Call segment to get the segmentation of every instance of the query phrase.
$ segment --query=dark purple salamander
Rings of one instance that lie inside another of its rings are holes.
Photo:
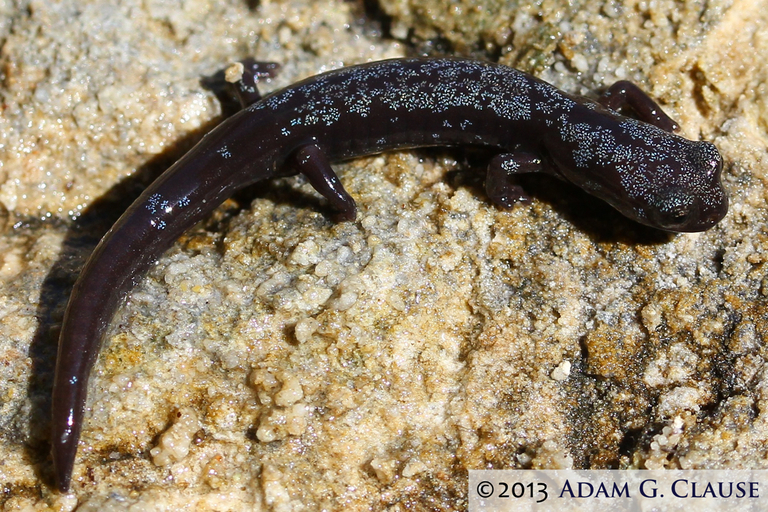
[[[501,65],[461,59],[398,59],[360,65],[318,75],[260,99],[253,74],[269,74],[275,65],[253,63],[245,69],[238,93],[244,109],[221,123],[145,190],[109,231],[91,255],[73,289],[61,330],[53,394],[52,451],[57,487],[64,492],[69,487],[82,423],[89,375],[115,310],[148,268],[181,235],[239,189],[259,181],[301,173],[330,202],[342,220],[355,220],[356,206],[333,171],[329,163],[384,151],[425,146],[481,145],[496,151],[486,171],[486,193],[495,204],[506,208],[527,197],[509,178],[522,173],[545,172],[573,183],[642,224],[669,231],[690,232],[708,230],[726,215],[728,200],[720,182],[722,159],[713,144],[687,140],[672,133],[678,126],[647,96],[628,81],[615,84],[597,102],[569,95],[532,76]],[[641,121],[616,113],[622,107],[630,107]]]

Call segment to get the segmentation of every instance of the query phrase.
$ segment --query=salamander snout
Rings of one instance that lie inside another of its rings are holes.
[[[705,198],[696,196],[688,190],[682,189],[669,190],[660,197],[655,209],[649,215],[653,225],[669,231],[678,232],[698,232],[707,230],[719,222],[727,214],[728,204],[727,197],[720,186],[711,191],[709,196]]]
[[[720,181],[723,163],[722,159],[715,146],[707,142],[696,142],[689,146],[684,159],[687,160],[678,171],[675,181],[657,192],[654,208],[649,211],[650,220],[657,226],[670,231],[681,232],[695,232],[704,231],[714,226],[726,215],[728,208],[728,200],[727,195]]]

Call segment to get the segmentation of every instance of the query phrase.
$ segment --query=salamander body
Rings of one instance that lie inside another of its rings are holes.
[[[72,291],[61,330],[53,393],[52,450],[57,486],[62,492],[69,488],[84,412],[88,378],[114,311],[151,264],[184,233],[240,188],[277,177],[303,173],[344,220],[354,220],[356,208],[329,163],[385,151],[426,146],[484,146],[494,153],[487,168],[486,191],[492,202],[507,208],[528,196],[509,178],[522,173],[545,172],[575,184],[637,222],[668,231],[703,231],[715,225],[727,212],[728,200],[720,182],[722,159],[711,143],[687,140],[672,133],[678,126],[647,96],[629,82],[616,83],[597,101],[569,95],[528,74],[501,65],[461,59],[398,59],[360,65],[317,75],[260,99],[252,77],[270,67],[262,63],[249,66],[239,83],[243,109],[220,124],[146,189],[103,238],[87,262]],[[622,107],[629,107],[639,119],[618,114]]]

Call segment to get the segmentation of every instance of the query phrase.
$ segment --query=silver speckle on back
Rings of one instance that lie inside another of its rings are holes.
[[[277,137],[287,141],[289,151],[308,140],[316,141],[333,161],[384,150],[431,145],[473,144],[492,146],[503,152],[543,153],[555,173],[605,200],[630,217],[662,228],[685,229],[691,226],[676,223],[684,217],[683,202],[691,202],[690,212],[720,212],[716,203],[726,202],[717,177],[706,174],[722,163],[714,147],[684,139],[657,127],[610,111],[597,102],[567,94],[534,77],[506,66],[458,59],[407,59],[376,62],[328,72],[308,79],[277,92],[246,109],[250,112],[261,110],[274,116]]]
[[[394,111],[407,111],[425,110],[437,114],[458,107],[468,107],[480,110],[490,110],[503,119],[514,120],[528,120],[532,116],[531,78],[515,69],[478,62],[436,59],[397,62],[391,61],[364,66],[358,66],[335,71],[269,96],[259,105],[272,110],[283,109],[287,103],[293,105],[292,125],[332,125],[349,114],[367,118],[375,101]],[[561,108],[564,102],[573,101],[561,95],[552,87],[542,83],[557,104],[551,108]],[[465,129],[469,123],[465,122],[460,128]]]

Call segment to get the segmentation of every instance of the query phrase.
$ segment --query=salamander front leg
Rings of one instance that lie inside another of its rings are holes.
[[[543,171],[542,159],[530,153],[510,153],[497,155],[489,162],[486,178],[486,193],[493,203],[503,208],[512,208],[516,202],[530,203],[530,198],[519,185],[513,183],[509,180],[512,175],[537,172]]]
[[[298,148],[289,159],[288,164],[307,177],[311,185],[330,202],[333,208],[338,212],[333,218],[338,221],[353,221],[356,217],[356,203],[347,192],[322,151],[317,145],[311,144]]]
[[[275,77],[280,67],[279,63],[256,61],[253,59],[246,59],[228,67],[225,72],[225,80],[233,85],[242,107],[245,108],[261,99],[261,95],[258,90],[257,85],[259,78],[270,78]]]
[[[619,81],[610,86],[606,92],[599,98],[598,102],[602,105],[612,110],[618,111],[626,106],[630,107],[635,113],[640,120],[656,126],[659,128],[669,132],[674,132],[679,130],[679,125],[662,111],[661,107],[658,104],[636,85],[628,81]]]

